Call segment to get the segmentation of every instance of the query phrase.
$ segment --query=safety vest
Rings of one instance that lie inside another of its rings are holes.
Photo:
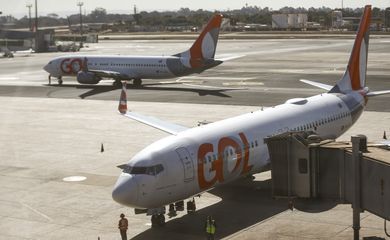
[[[213,219],[211,222],[207,220],[206,227],[206,232],[210,234],[215,234],[216,229],[215,225],[215,221]]]

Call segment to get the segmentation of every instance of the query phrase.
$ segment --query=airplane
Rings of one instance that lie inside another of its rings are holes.
[[[127,110],[126,87],[124,83],[121,93],[118,110],[124,116],[166,132],[171,135],[153,143],[139,152],[126,164],[118,166],[122,171],[112,191],[112,199],[123,205],[134,208],[136,213],[145,213],[151,216],[152,226],[163,226],[165,222],[165,206],[182,202],[220,185],[247,176],[268,170],[270,165],[270,158],[267,146],[264,142],[265,138],[287,132],[302,131],[312,131],[322,139],[335,139],[345,132],[356,122],[362,113],[369,98],[384,94],[389,94],[390,90],[382,91],[371,91],[365,86],[366,78],[368,45],[369,39],[369,28],[371,16],[371,5],[366,5],[346,71],[340,80],[333,86],[306,80],[301,81],[328,91],[327,92],[306,98],[297,98],[288,100],[283,104],[192,128],[175,124]]]
[[[51,60],[48,64],[42,68],[49,73],[49,85],[51,82],[51,78],[54,77],[58,79],[58,84],[62,85],[63,81],[62,76],[76,76],[79,83],[84,84],[98,84],[102,78],[111,78],[115,80],[113,85],[120,86],[122,80],[132,80],[135,86],[142,86],[142,79],[163,79],[180,77],[196,73],[200,73],[210,68],[220,65],[223,61],[214,59],[219,35],[219,32],[223,16],[217,13],[209,22],[189,50],[170,56],[149,56],[87,55],[71,55],[58,57]]]

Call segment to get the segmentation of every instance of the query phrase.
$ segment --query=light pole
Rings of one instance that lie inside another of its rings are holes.
[[[83,35],[82,19],[82,7],[84,3],[83,2],[79,2],[78,1],[77,6],[79,6],[80,10],[80,48],[84,47],[83,46],[83,39],[82,41]]]
[[[31,20],[31,10],[32,4],[28,3],[30,4],[26,4],[26,7],[30,10],[28,11],[29,15],[29,30],[32,31],[32,28],[31,23],[32,25]]]
[[[35,0],[35,32],[38,32],[38,13],[37,0]]]

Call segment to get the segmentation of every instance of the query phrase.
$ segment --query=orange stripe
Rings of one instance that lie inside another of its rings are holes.
[[[371,18],[371,6],[367,5],[365,8],[363,16],[359,27],[359,31],[358,31],[353,49],[348,67],[352,88],[354,90],[358,90],[362,88],[361,84],[360,83],[360,54],[361,45],[368,30]]]
[[[212,18],[202,32],[193,45],[190,49],[190,57],[191,55],[190,63],[192,67],[200,67],[202,64],[203,55],[202,54],[202,43],[204,38],[206,34],[212,30],[214,28],[219,28],[221,24],[223,16],[221,14],[217,14]]]

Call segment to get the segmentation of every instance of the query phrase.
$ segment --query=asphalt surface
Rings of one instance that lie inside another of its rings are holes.
[[[168,217],[165,228],[150,228],[150,217],[143,215],[135,215],[132,209],[117,204],[111,197],[113,186],[120,172],[116,166],[125,163],[140,150],[167,134],[121,116],[116,111],[120,92],[107,80],[95,86],[79,85],[74,78],[66,78],[63,86],[53,85],[48,87],[47,74],[41,69],[50,59],[64,53],[43,53],[26,55],[18,54],[12,59],[0,59],[0,239],[14,240],[87,239],[119,239],[117,224],[120,213],[125,213],[129,221],[128,237],[132,239],[204,239],[204,219],[211,214],[218,220],[217,239],[352,239],[352,207],[332,201],[312,200],[296,200],[294,211],[287,210],[287,199],[273,199],[269,172],[256,174],[253,182],[247,179],[231,183],[202,194],[200,198],[196,197],[197,211],[193,214],[178,212],[177,216]],[[200,75],[164,81],[144,80],[145,85],[139,89],[128,86],[129,107],[134,111],[190,127],[202,120],[215,121],[257,110],[261,106],[270,106],[282,103],[288,99],[318,94],[323,91],[299,82],[301,78],[333,84],[342,76],[352,47],[352,39],[312,39],[222,40],[216,52],[222,58],[238,55],[246,56],[225,63]],[[183,51],[191,45],[191,41],[165,40],[151,41],[103,41],[98,44],[91,44],[81,53],[100,54],[168,55]],[[366,110],[359,121],[340,139],[349,140],[351,135],[365,133],[370,141],[381,140],[384,131],[389,132],[390,107],[388,95],[370,99]],[[370,47],[368,73],[368,86],[375,90],[390,89],[390,38],[373,38]],[[361,237],[384,237],[383,220],[365,211],[361,216]],[[100,151],[104,143],[104,152]]]
[[[142,101],[193,103],[263,106],[274,106],[294,97],[307,97],[324,91],[302,83],[298,79],[307,79],[333,85],[343,74],[347,64],[353,41],[345,39],[328,39],[286,39],[246,40],[220,40],[217,50],[217,58],[241,57],[224,63],[216,68],[207,70],[203,73],[181,78],[163,80],[155,80],[145,79],[143,87],[137,89],[129,86],[129,100]],[[41,53],[43,54],[18,55],[13,59],[0,59],[0,96],[62,98],[105,100],[116,100],[119,95],[119,90],[113,87],[111,80],[103,81],[97,85],[84,85],[78,84],[75,78],[64,78],[64,85],[58,86],[53,79],[53,85],[48,85],[47,74],[42,68],[51,58],[67,53]],[[183,51],[191,45],[192,41],[186,40],[158,40],[154,41],[102,41],[98,44],[90,44],[78,54],[113,54],[146,55],[168,55]],[[390,37],[383,36],[372,39],[370,43],[367,79],[367,86],[373,90],[379,90],[390,89]],[[367,110],[374,111],[390,111],[389,95],[370,99]]]

